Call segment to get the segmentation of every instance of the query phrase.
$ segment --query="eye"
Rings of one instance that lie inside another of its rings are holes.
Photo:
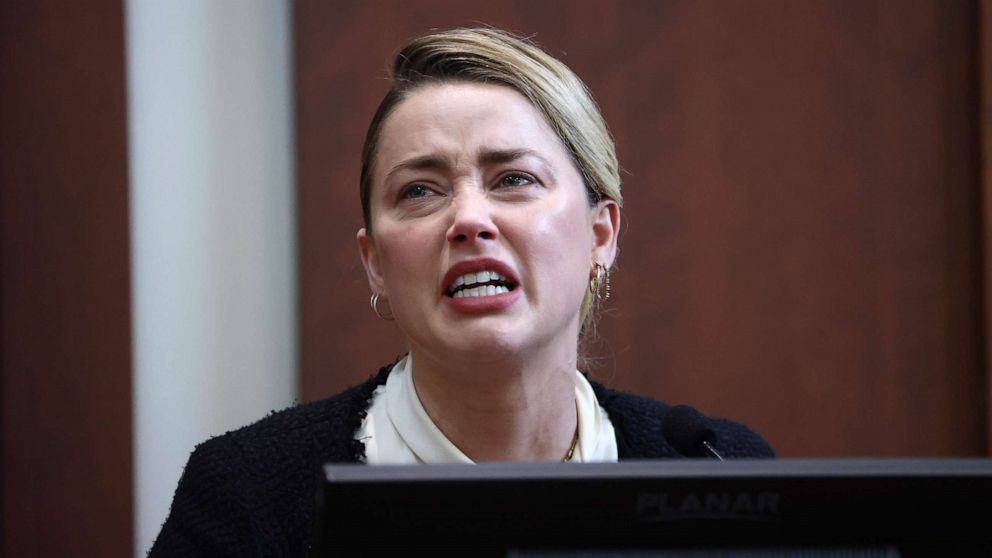
[[[424,198],[436,195],[436,192],[426,185],[421,183],[416,183],[409,186],[403,190],[400,197],[404,199],[417,199]]]
[[[524,186],[536,183],[536,179],[528,174],[524,173],[508,173],[501,177],[498,184],[499,187],[517,187]]]

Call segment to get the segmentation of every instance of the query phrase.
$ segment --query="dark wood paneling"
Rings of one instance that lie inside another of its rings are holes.
[[[982,148],[982,178],[983,210],[982,214],[984,257],[985,362],[986,400],[987,422],[986,421],[987,447],[992,454],[992,336],[992,296],[988,295],[992,292],[992,0],[981,0],[979,7],[979,71],[981,82],[980,140]]]
[[[474,8],[458,2],[381,2],[369,4],[299,0],[296,5],[302,391],[306,399],[322,396],[363,378],[403,349],[398,333],[367,310],[368,291],[352,238],[361,223],[357,185],[360,148],[367,122],[387,86],[384,78],[391,54],[404,39],[433,28],[484,22],[532,35],[582,76],[595,94],[616,137],[625,175],[625,224],[611,310],[602,318],[596,354],[604,357],[593,375],[612,385],[672,401],[693,403],[709,413],[740,418],[766,435],[782,455],[974,455],[987,451],[981,272],[976,3],[970,2],[713,1],[705,2],[497,2]]]
[[[7,556],[132,556],[132,509],[129,279],[123,6],[120,0],[78,3],[45,1],[0,3],[0,175],[2,179],[3,517],[3,549]]]

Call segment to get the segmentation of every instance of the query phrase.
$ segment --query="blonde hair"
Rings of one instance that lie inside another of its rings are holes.
[[[392,70],[392,86],[380,104],[370,124],[363,149],[360,182],[360,193],[366,234],[373,235],[370,201],[376,154],[383,124],[399,103],[422,85],[458,82],[484,83],[510,87],[524,96],[538,109],[571,156],[582,177],[590,206],[607,197],[622,206],[621,183],[614,143],[597,105],[585,85],[567,66],[524,38],[494,28],[470,28],[435,32],[410,40],[397,55]],[[583,333],[590,327],[595,296],[588,291],[579,310]]]

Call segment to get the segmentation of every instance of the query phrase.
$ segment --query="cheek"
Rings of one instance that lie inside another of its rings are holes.
[[[569,210],[535,216],[529,229],[530,246],[529,250],[533,256],[531,263],[534,267],[533,272],[542,279],[542,283],[554,285],[554,290],[543,295],[573,299],[578,298],[580,302],[586,288],[591,261],[592,232],[585,213],[580,209],[573,208]]]
[[[380,263],[385,283],[391,298],[401,303],[404,293],[409,292],[412,285],[429,283],[431,279],[425,275],[432,273],[436,274],[437,262],[434,256],[438,252],[432,244],[432,239],[415,227],[383,227],[378,231],[379,237]]]

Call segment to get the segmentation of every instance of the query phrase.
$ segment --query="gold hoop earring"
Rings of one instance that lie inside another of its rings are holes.
[[[609,299],[611,292],[609,270],[603,265],[597,262],[594,267],[595,273],[589,280],[589,285],[588,287],[590,295],[594,297],[599,302],[603,302]]]
[[[372,293],[370,300],[370,305],[374,313],[381,319],[388,321],[393,321],[395,318],[391,312],[385,315],[381,313],[377,307],[380,297],[379,293]]]

